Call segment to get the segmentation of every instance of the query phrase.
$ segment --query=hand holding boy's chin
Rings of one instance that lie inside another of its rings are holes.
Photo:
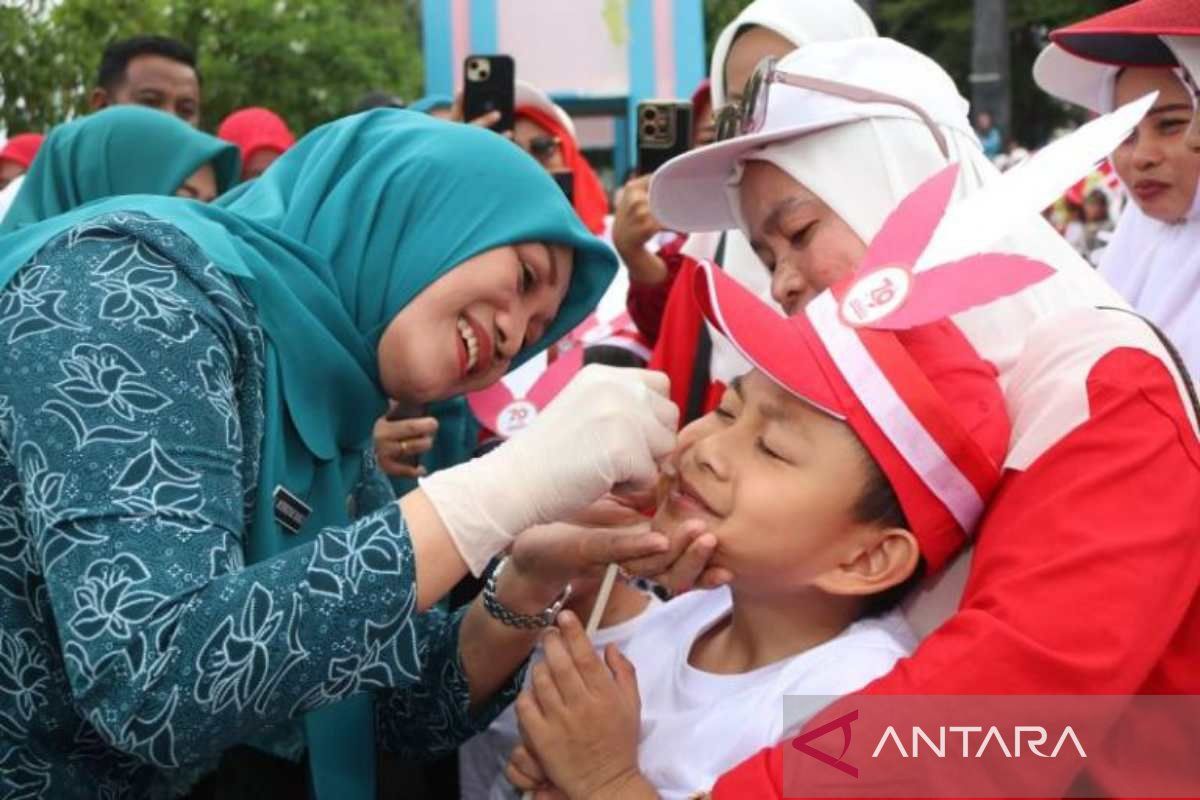
[[[719,541],[710,529],[710,524],[703,520],[675,517],[665,505],[660,507],[651,524],[651,529],[665,536],[669,544],[664,552],[646,557],[620,562],[620,566],[627,573],[652,579],[674,596],[694,589],[711,589],[730,583],[734,576],[730,571],[714,562]]]
[[[510,552],[513,571],[525,580],[559,588],[578,577],[599,576],[608,564],[656,556],[668,548],[667,538],[652,531],[648,523],[640,521],[630,525],[599,528],[566,523],[537,526],[522,533],[515,539]]]

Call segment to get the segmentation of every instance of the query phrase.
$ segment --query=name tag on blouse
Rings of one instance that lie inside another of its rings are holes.
[[[298,533],[312,512],[312,508],[302,500],[284,487],[280,485],[275,488],[273,495],[274,515],[276,520],[280,525],[293,534]]]

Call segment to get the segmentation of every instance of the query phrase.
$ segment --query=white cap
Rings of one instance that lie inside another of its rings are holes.
[[[524,106],[534,107],[554,117],[573,139],[578,139],[575,127],[570,117],[562,107],[553,102],[547,94],[530,83],[517,79],[514,83],[514,107],[518,109]]]
[[[651,210],[666,228],[684,231],[712,231],[738,228],[737,216],[727,196],[726,187],[743,157],[768,145],[846,123],[873,118],[899,118],[920,121],[920,116],[905,106],[883,102],[859,102],[832,94],[772,82],[769,91],[769,101],[764,124],[759,132],[700,148],[673,159],[657,171],[651,185]],[[897,97],[921,108],[937,125],[974,136],[967,120],[968,106],[945,71],[930,58],[887,37],[858,39],[810,44],[781,59],[776,66],[781,72],[840,83]]]
[[[813,43],[864,37],[877,37],[877,32],[868,14],[853,0],[755,0],[743,8],[736,18],[721,31],[713,49],[710,71],[713,108],[718,109],[728,102],[729,93],[725,85],[725,65],[735,39],[745,28],[756,27],[771,31],[783,37],[795,47],[803,47]]]
[[[1035,62],[1033,72],[1035,83],[1045,92],[1059,99],[1098,113],[1108,113],[1114,108],[1115,79],[1121,67],[1085,59],[1077,56],[1052,43],[1041,52]]]

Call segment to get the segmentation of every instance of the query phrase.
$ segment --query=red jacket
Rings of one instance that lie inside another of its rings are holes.
[[[654,346],[647,368],[665,372],[671,379],[671,399],[681,410],[681,425],[711,411],[718,405],[725,387],[723,383],[712,378],[709,360],[711,342],[695,297],[695,277],[697,262],[680,251],[686,239],[682,236],[659,250],[658,254],[668,268],[668,278],[663,283],[651,286],[630,284],[627,306],[631,317],[644,337]]]
[[[1086,309],[1044,335],[1010,372],[1008,391],[1026,409],[1014,408],[1014,451],[1019,451],[978,533],[971,558],[969,579],[957,613],[924,640],[916,652],[863,691],[874,694],[1200,694],[1200,455],[1191,398],[1149,338],[1132,329],[1125,312]],[[712,793],[716,800],[782,797],[781,769],[785,743],[762,751],[720,778]],[[1166,758],[1193,759],[1197,730],[1155,730],[1155,742],[1170,751]],[[1102,786],[1113,759],[1099,757],[1090,777]],[[1046,438],[1053,426],[1065,429],[1061,436]]]

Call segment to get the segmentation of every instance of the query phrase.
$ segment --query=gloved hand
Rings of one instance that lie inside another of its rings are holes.
[[[482,458],[433,474],[419,482],[473,574],[479,575],[492,557],[507,546],[518,533],[534,525],[558,521],[587,506],[614,488],[645,489],[654,485],[658,475],[658,463],[674,449],[678,410],[668,398],[669,380],[664,374],[642,370],[592,365],[583,369],[530,426]]]

